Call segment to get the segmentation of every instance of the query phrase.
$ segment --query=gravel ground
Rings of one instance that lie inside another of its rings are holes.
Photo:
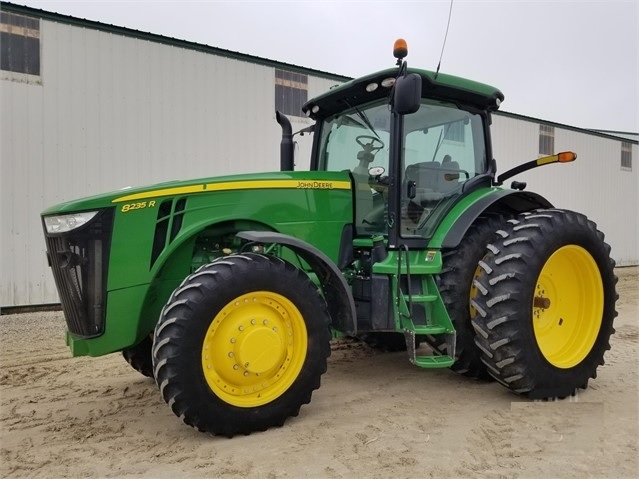
[[[132,370],[119,354],[96,358],[72,358],[64,342],[64,322],[61,312],[44,312],[1,316],[0,321],[0,425],[0,477],[18,478],[118,477],[127,478],[221,477],[226,478],[406,478],[410,477],[531,478],[638,477],[638,408],[639,267],[618,269],[619,314],[606,363],[588,389],[575,396],[559,402],[531,402],[515,396],[496,383],[472,381],[445,370],[425,371],[410,365],[404,353],[378,353],[359,343],[345,340],[334,342],[328,370],[310,405],[303,407],[299,417],[288,420],[283,427],[256,434],[228,439],[208,436],[183,425],[162,400],[154,383]]]

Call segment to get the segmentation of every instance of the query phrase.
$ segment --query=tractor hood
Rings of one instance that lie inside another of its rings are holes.
[[[252,189],[351,189],[350,180],[347,173],[339,172],[288,171],[254,174],[247,174],[205,178],[183,181],[172,181],[141,187],[127,188],[98,195],[61,203],[48,208],[42,212],[43,216],[55,214],[76,212],[108,207],[122,204],[142,202],[177,195],[193,195],[215,191],[222,191]]]

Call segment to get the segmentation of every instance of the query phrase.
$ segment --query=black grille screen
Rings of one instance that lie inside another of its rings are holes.
[[[49,259],[67,323],[68,330],[75,335],[87,338],[102,335],[104,328],[104,321],[106,293],[106,268],[108,264],[113,216],[113,208],[99,213],[89,224],[67,233],[52,235],[45,233]]]

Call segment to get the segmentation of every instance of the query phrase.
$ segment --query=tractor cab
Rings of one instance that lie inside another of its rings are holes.
[[[436,211],[442,211],[464,192],[464,186],[470,179],[488,172],[483,116],[461,109],[453,103],[438,100],[422,99],[419,110],[404,117],[404,127],[399,140],[402,145],[400,154],[394,156],[391,150],[392,134],[391,124],[393,114],[384,100],[346,110],[322,120],[317,142],[317,169],[329,171],[350,170],[354,184],[355,226],[358,235],[388,234],[390,229],[396,229],[399,235],[405,239],[430,237],[437,222]],[[389,210],[389,204],[394,204],[395,210]]]
[[[461,196],[471,191],[474,185],[490,185],[494,175],[491,159],[489,128],[491,110],[496,110],[503,97],[500,91],[492,87],[456,77],[420,70],[408,69],[403,57],[398,59],[398,68],[389,69],[346,83],[308,102],[302,109],[316,121],[311,169],[322,171],[349,171],[352,179],[354,200],[354,226],[356,236],[385,235],[389,240],[389,246],[404,245],[423,247],[445,215]]]

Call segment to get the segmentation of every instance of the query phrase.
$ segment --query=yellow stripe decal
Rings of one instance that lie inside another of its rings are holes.
[[[213,183],[167,188],[161,189],[127,195],[116,198],[111,202],[115,203],[135,201],[148,198],[199,193],[205,193],[215,191],[223,191],[249,189],[339,189],[348,190],[352,187],[349,181],[331,181],[309,180],[249,180],[244,181]]]
[[[537,166],[539,166],[551,163],[556,162],[559,160],[558,155],[552,155],[550,156],[542,157],[537,160]]]

